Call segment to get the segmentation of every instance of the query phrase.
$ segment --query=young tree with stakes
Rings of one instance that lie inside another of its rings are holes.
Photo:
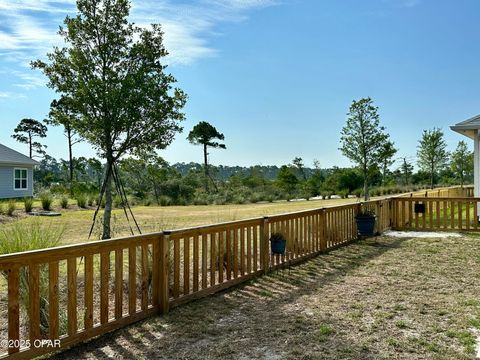
[[[378,112],[378,108],[374,106],[371,98],[363,98],[357,101],[353,101],[350,107],[346,124],[341,131],[341,152],[358,166],[363,178],[364,195],[364,199],[368,201],[369,195],[369,175],[372,171],[382,160],[381,153],[388,141],[388,135],[384,132],[385,128],[380,125]]]
[[[430,177],[430,185],[433,190],[434,187],[436,174],[447,165],[449,155],[446,149],[446,143],[443,137],[443,133],[439,128],[434,128],[430,130],[424,130],[417,148],[417,163],[420,169],[428,173]]]
[[[208,147],[215,148],[226,149],[225,144],[219,143],[213,140],[217,139],[224,141],[224,134],[220,133],[216,128],[207,122],[202,121],[195,125],[188,135],[187,140],[194,145],[201,145],[203,148],[204,162],[205,184],[205,191],[208,192],[209,188],[208,184],[210,177],[208,165]]]
[[[37,137],[41,138],[45,138],[47,131],[47,127],[39,121],[28,118],[24,118],[20,122],[14,130],[14,134],[11,136],[17,141],[23,143],[28,144],[29,148],[29,157],[33,159],[33,157],[40,157],[45,155],[46,153],[44,149],[46,146],[34,140]],[[35,152],[39,155],[34,155]]]
[[[168,54],[163,44],[163,35],[160,25],[152,24],[150,28],[140,28],[128,22],[130,2],[126,0],[77,0],[78,15],[71,17],[67,16],[59,32],[68,47],[54,48],[53,52],[48,54],[48,62],[38,60],[32,63],[33,67],[42,70],[49,80],[48,86],[61,95],[58,101],[62,103],[62,111],[70,117],[72,127],[82,138],[91,143],[99,155],[106,160],[106,170],[104,183],[100,198],[105,194],[105,210],[103,216],[103,240],[111,237],[110,223],[112,208],[112,180],[115,176],[116,163],[123,155],[164,148],[171,143],[176,132],[182,131],[178,121],[184,120],[184,115],[181,110],[186,101],[186,95],[179,89],[171,87],[176,80],[172,75],[165,73],[164,57]]]

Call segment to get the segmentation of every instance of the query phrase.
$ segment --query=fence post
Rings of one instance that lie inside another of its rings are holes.
[[[356,218],[361,211],[362,211],[362,207],[363,203],[362,202],[358,202],[356,207],[355,210],[354,218]],[[357,225],[355,220],[354,225],[354,227],[356,231],[355,236],[357,240],[358,238],[358,230]]]
[[[395,202],[395,198],[390,198],[389,200],[388,198],[389,210],[389,219],[388,226],[390,229],[396,226],[396,221],[398,212],[397,205]]]
[[[260,266],[263,273],[267,273],[269,268],[269,232],[268,225],[269,217],[263,217],[262,222],[260,226]]]
[[[382,223],[383,219],[381,211],[380,201],[378,199],[375,203],[375,211],[377,218],[377,220],[376,225],[377,229],[376,233],[380,233],[383,231],[382,228]]]
[[[322,207],[320,214],[320,223],[319,225],[320,229],[319,233],[320,239],[320,251],[325,251],[327,247],[326,244],[326,210]]]
[[[161,269],[160,265],[161,261],[160,254],[160,248],[162,241],[163,233],[161,233],[156,240],[152,245],[152,300],[153,306],[159,308],[160,300],[160,269]]]
[[[158,294],[159,300],[159,309],[161,314],[168,313],[169,309],[169,250],[170,232],[164,232],[162,237],[160,238],[159,251],[159,289]]]

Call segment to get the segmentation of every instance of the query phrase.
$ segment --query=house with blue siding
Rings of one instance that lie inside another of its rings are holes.
[[[29,197],[33,196],[33,176],[34,166],[39,164],[38,162],[12,149],[0,144],[0,199],[17,198]]]

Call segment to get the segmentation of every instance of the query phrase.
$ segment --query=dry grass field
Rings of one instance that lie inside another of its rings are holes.
[[[476,339],[480,330],[480,285],[477,278],[480,268],[480,239],[472,234],[457,238],[396,238],[385,236],[363,240],[321,256],[289,270],[283,270],[236,288],[172,310],[167,316],[152,318],[57,355],[55,359],[83,358],[88,359],[127,358],[150,359],[424,359],[475,359]]]
[[[254,204],[234,205],[181,206],[170,206],[166,207],[154,206],[139,206],[133,207],[133,211],[143,233],[201,225],[283,213],[355,202],[359,199],[331,199],[327,200],[295,201]],[[16,221],[25,224],[37,221],[57,227],[64,228],[62,244],[70,244],[88,241],[88,235],[92,221],[94,210],[79,209],[72,205],[70,209],[62,210],[58,206],[53,209],[63,214],[58,217],[34,217],[25,215],[18,205]],[[112,224],[114,237],[130,235],[130,230],[122,209],[116,209],[113,213]],[[100,222],[98,222],[91,239],[99,239],[101,234]],[[13,222],[4,216],[5,226]]]

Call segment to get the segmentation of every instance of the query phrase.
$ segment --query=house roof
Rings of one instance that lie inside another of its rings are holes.
[[[2,144],[0,144],[0,164],[5,165],[3,164],[22,165],[38,165],[38,162]]]
[[[455,125],[450,127],[451,129],[452,130],[471,138],[474,139],[478,129],[479,131],[480,129],[480,115],[478,115],[458,123]]]

